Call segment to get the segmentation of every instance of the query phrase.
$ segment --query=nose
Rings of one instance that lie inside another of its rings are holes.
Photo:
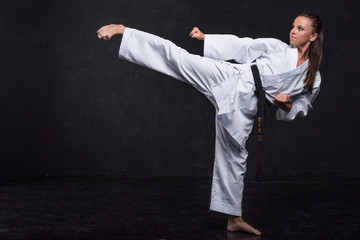
[[[290,35],[295,35],[296,30],[293,28],[292,30],[291,28]]]

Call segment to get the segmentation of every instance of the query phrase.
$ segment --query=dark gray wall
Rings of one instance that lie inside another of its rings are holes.
[[[117,53],[120,42],[120,36],[107,42],[97,39],[96,31],[103,25],[110,23],[120,23],[154,33],[169,39],[193,53],[202,54],[202,42],[189,38],[188,33],[195,25],[207,33],[232,33],[239,36],[260,37],[276,37],[288,43],[288,32],[295,16],[305,10],[316,12],[322,17],[325,25],[324,59],[321,70],[323,81],[321,92],[314,105],[314,109],[307,118],[288,123],[275,120],[273,107],[270,123],[270,134],[266,152],[265,174],[272,176],[339,174],[359,176],[359,99],[359,8],[359,1],[288,1],[246,0],[242,1],[178,0],[54,1],[24,1],[2,0],[0,4],[1,54],[0,83],[0,160],[0,175],[186,175],[211,175],[214,153],[214,109],[210,102],[193,88],[161,74],[118,59]],[[250,153],[248,161],[249,174],[253,174],[257,165],[258,149],[256,137],[253,133],[247,145]]]

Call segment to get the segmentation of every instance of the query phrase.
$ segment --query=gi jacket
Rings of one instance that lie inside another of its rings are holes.
[[[257,108],[257,99],[254,94],[255,87],[250,65],[254,61],[258,67],[263,86],[268,100],[273,104],[275,96],[279,93],[290,94],[292,105],[292,110],[288,113],[280,109],[277,110],[276,117],[279,120],[292,121],[297,115],[305,117],[312,107],[312,103],[318,94],[320,89],[321,77],[319,72],[317,72],[312,93],[309,93],[304,87],[304,80],[308,67],[308,60],[298,67],[297,66],[298,52],[296,47],[285,43],[279,40],[271,38],[262,38],[256,39],[246,38],[242,38],[232,35],[227,35],[205,34],[204,56],[214,59],[223,60],[234,60],[240,64],[233,64],[239,71],[238,79],[230,79],[221,83],[213,88],[214,97],[218,107],[217,118],[241,148],[245,149],[245,144],[253,125],[253,120],[256,114]]]
[[[266,91],[266,96],[269,101],[273,103],[275,96],[279,93],[290,94],[292,105],[292,110],[288,113],[280,109],[277,112],[276,116],[278,120],[293,120],[298,115],[304,117],[312,107],[312,103],[318,94],[320,89],[321,77],[319,72],[317,72],[313,88],[312,95],[304,87],[304,80],[308,67],[308,60],[298,67],[297,66],[298,52],[296,47],[285,43],[279,40],[271,38],[262,38],[256,39],[246,38],[242,38],[232,35],[225,35],[205,34],[204,56],[220,60],[234,60],[243,65],[237,67],[243,71],[248,72],[241,78],[249,78],[242,80],[249,83],[249,87],[242,84],[237,84],[238,93],[249,92],[253,80],[249,65],[255,60],[259,70],[264,90]],[[232,101],[236,99],[229,99],[229,104],[236,105]],[[225,84],[224,88],[229,87],[234,87],[230,84]],[[230,89],[223,89],[224,92],[231,92]]]

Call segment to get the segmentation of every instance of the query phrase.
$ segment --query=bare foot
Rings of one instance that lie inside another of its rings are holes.
[[[227,230],[231,232],[234,232],[239,231],[248,233],[256,235],[261,235],[261,232],[251,226],[244,221],[243,221],[242,217],[232,216],[229,215],[228,220]]]

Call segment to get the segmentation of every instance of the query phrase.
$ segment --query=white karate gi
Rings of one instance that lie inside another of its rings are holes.
[[[278,120],[293,120],[297,115],[305,116],[312,107],[311,103],[318,94],[321,80],[318,72],[311,95],[305,88],[303,82],[308,64],[308,60],[300,66],[296,67],[298,55],[297,48],[286,44],[277,39],[265,38],[261,39],[241,38],[231,35],[205,35],[204,50],[204,57],[191,54],[169,41],[151,34],[126,27],[119,50],[119,58],[127,60],[163,73],[190,84],[207,96],[216,108],[216,132],[215,155],[210,209],[216,211],[237,216],[242,216],[242,201],[244,178],[246,170],[246,159],[248,154],[245,148],[246,141],[252,129],[253,121],[257,111],[257,98],[254,93],[255,87],[250,65],[252,61],[256,60],[263,86],[268,100],[273,103],[277,93],[291,94],[292,110],[288,113],[278,109],[276,116]],[[240,64],[233,64],[223,61],[232,59]]]

